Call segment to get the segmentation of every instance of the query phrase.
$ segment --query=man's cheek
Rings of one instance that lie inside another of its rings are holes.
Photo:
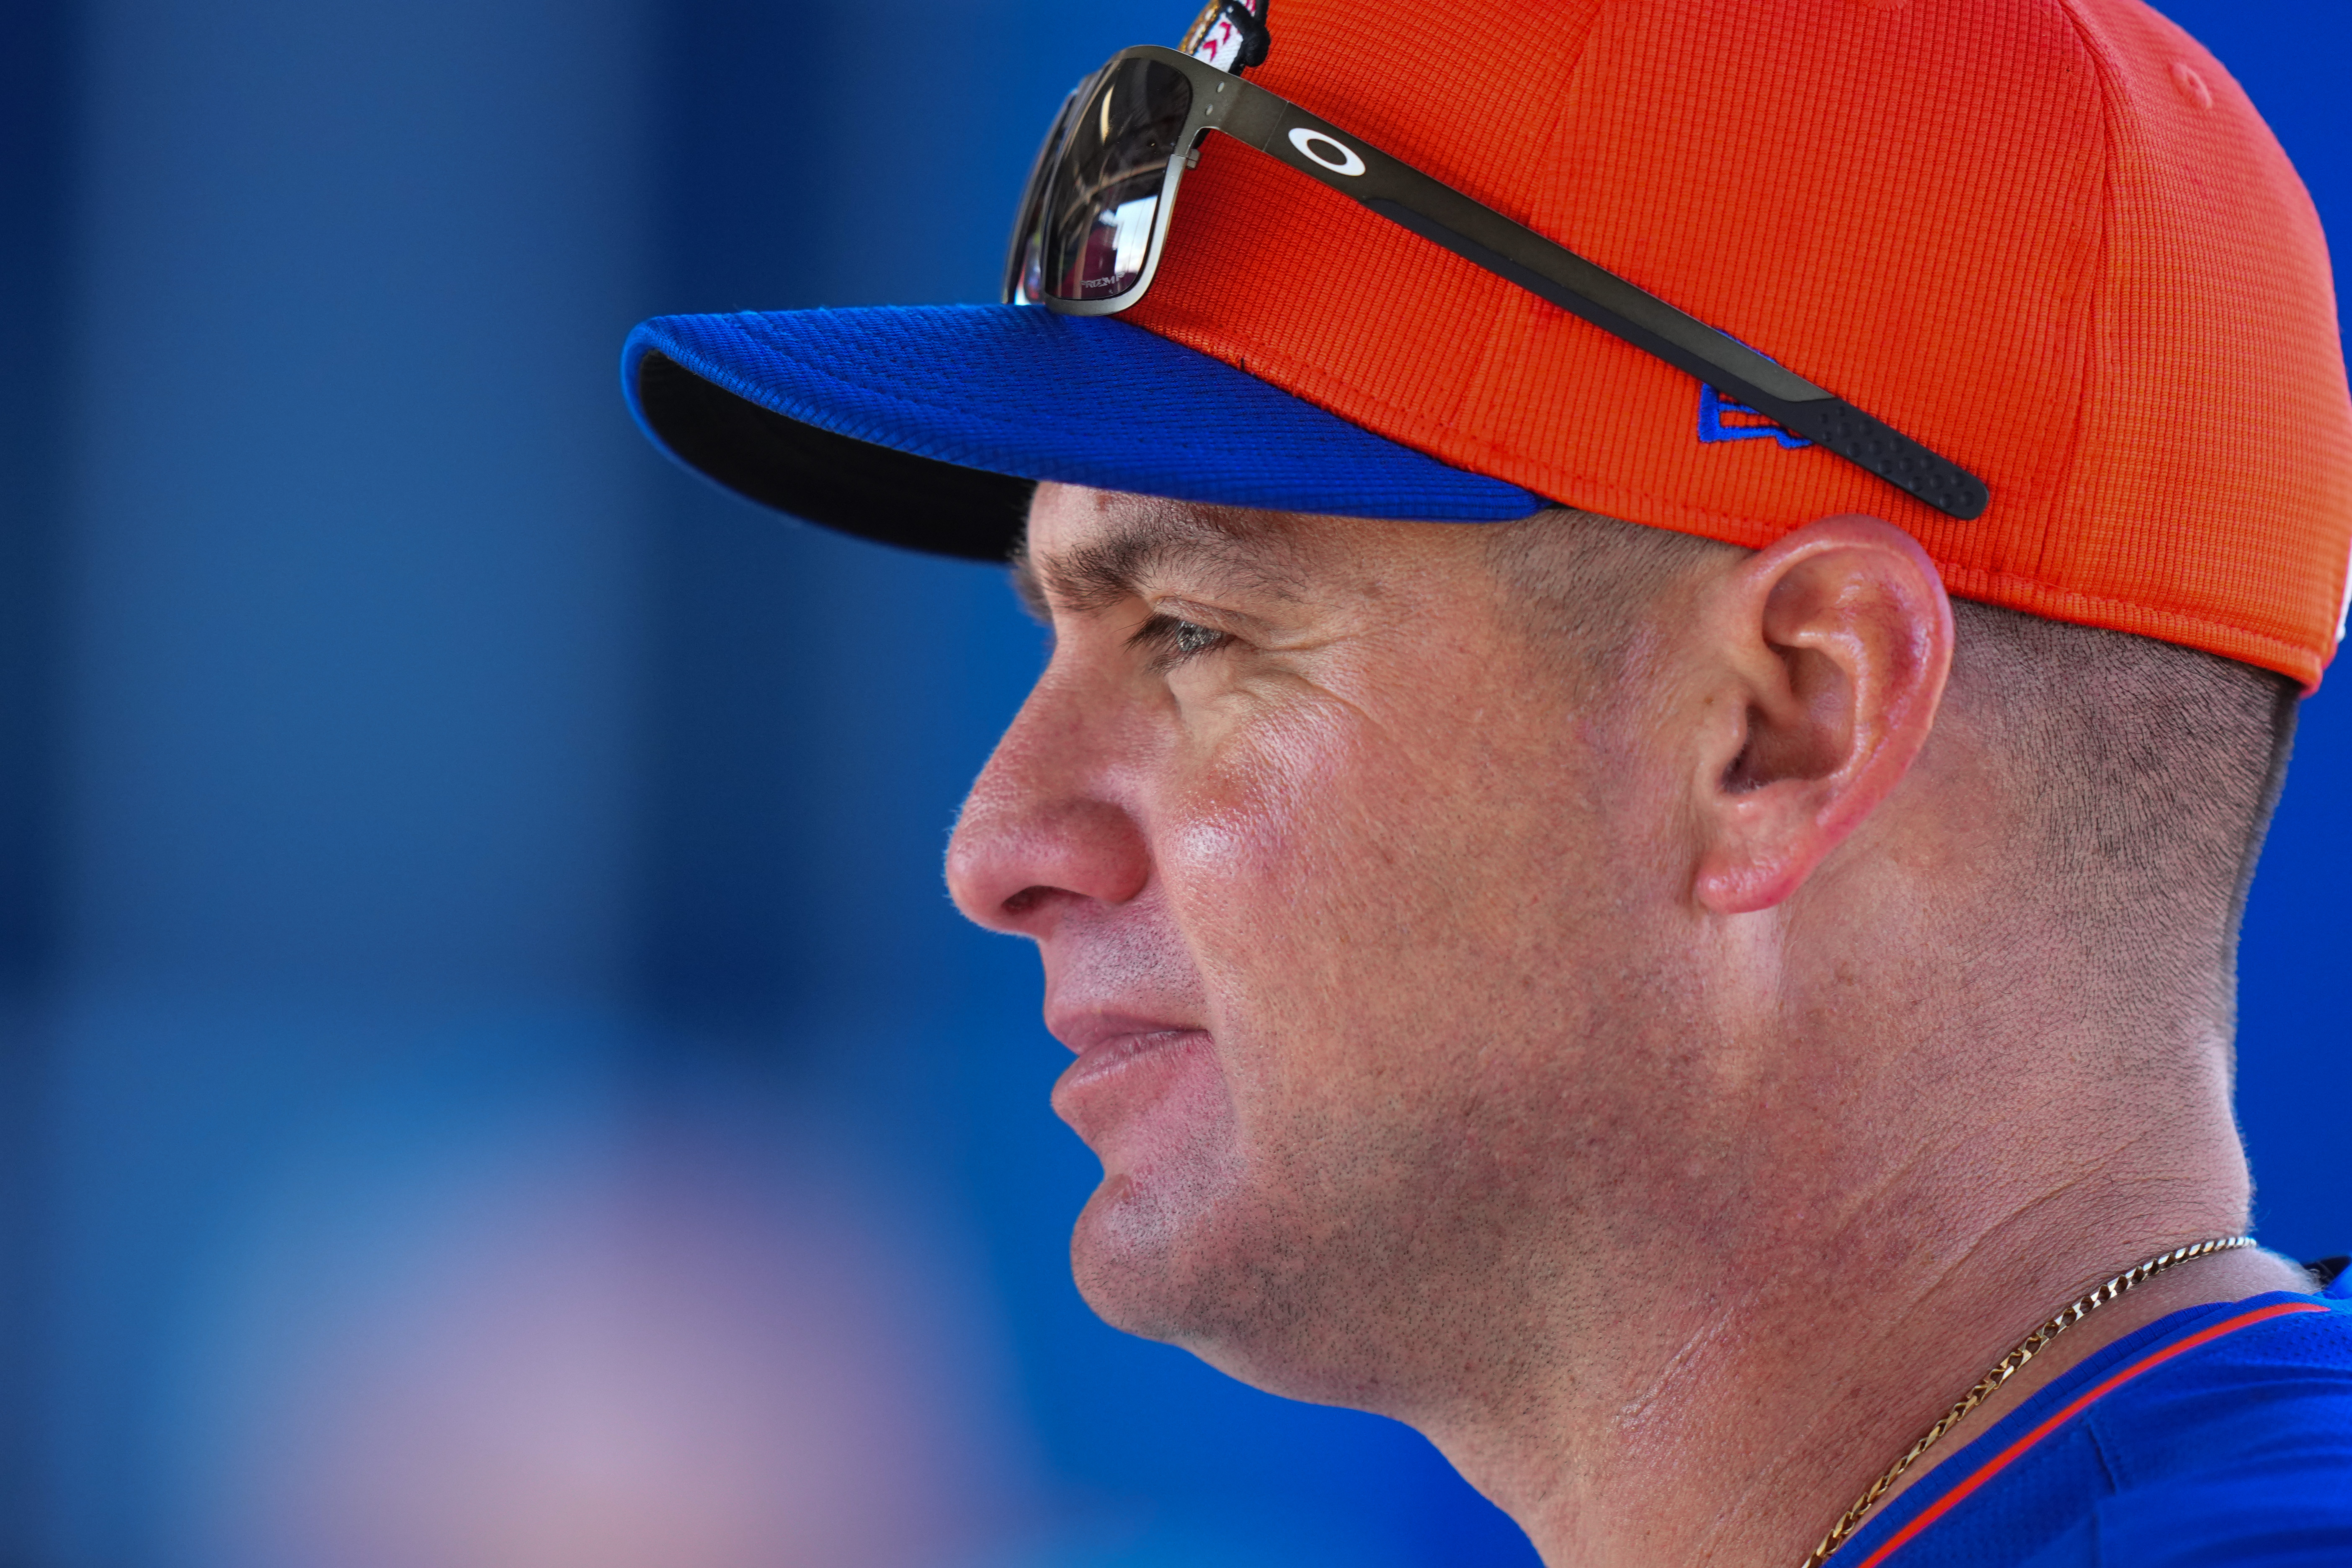
[[[1349,710],[1332,705],[1302,704],[1293,710],[1267,713],[1229,731],[1171,784],[1169,814],[1160,849],[1161,868],[1181,918],[1212,926],[1262,924],[1294,915],[1306,891],[1334,871],[1343,870],[1331,841],[1335,826],[1351,815],[1365,786],[1366,754]]]
[[[1233,748],[1192,778],[1166,821],[1158,853],[1171,907],[1209,992],[1212,1019],[1244,1124],[1255,1123],[1271,1099],[1315,1098],[1333,1088],[1331,1056],[1358,1033],[1350,1021],[1368,987],[1360,933],[1366,888],[1389,874],[1371,836],[1363,831],[1369,769],[1344,725],[1294,722],[1248,748]]]

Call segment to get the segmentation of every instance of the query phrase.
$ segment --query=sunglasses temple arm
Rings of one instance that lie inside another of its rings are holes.
[[[1811,395],[1790,399],[1783,384],[1769,388],[1680,342],[1628,317],[1567,281],[1493,249],[1392,199],[1375,196],[1359,198],[1370,209],[1659,358],[1937,510],[1963,521],[1980,516],[1990,503],[1989,489],[1977,477],[1855,406],[1801,382]],[[1580,269],[1601,270],[1562,248],[1553,247]],[[1685,315],[1683,320],[1719,339],[1723,336]],[[1782,372],[1770,378],[1775,384],[1799,379]],[[1623,289],[1632,286],[1603,273]],[[1528,238],[1549,245],[1529,230]]]
[[[1646,291],[1404,163],[1305,112],[1268,89],[1234,80],[1213,94],[1201,122],[1244,141],[1345,195],[1383,216],[1663,360],[1946,514],[1967,521],[1981,515],[1990,501],[1988,489],[1979,478],[1875,418]],[[1290,139],[1293,131],[1309,132],[1357,151],[1364,162],[1361,174],[1343,174],[1308,155]]]

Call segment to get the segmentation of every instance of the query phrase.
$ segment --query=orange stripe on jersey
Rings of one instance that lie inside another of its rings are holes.
[[[1892,1554],[2098,1399],[2174,1358],[2243,1329],[2284,1315],[2326,1311],[2331,1309],[2318,1303],[2277,1303],[2231,1318],[2152,1352],[2115,1373],[2050,1416],[1991,1458],[1919,1514],[1858,1566],[1877,1568]]]

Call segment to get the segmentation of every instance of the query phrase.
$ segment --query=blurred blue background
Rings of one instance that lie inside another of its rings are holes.
[[[999,576],[787,527],[668,470],[626,424],[614,380],[625,328],[661,310],[982,299],[992,293],[1010,203],[1058,94],[1118,46],[1177,37],[1189,0],[1008,7],[969,0],[0,0],[0,1563],[53,1568],[469,1568],[1528,1564],[1528,1548],[1412,1434],[1378,1419],[1278,1403],[1093,1321],[1066,1279],[1065,1240],[1094,1167],[1044,1105],[1063,1053],[1036,1026],[1034,960],[960,923],[938,881],[951,813],[1043,651]],[[2267,1240],[2306,1256],[2352,1248],[2340,1156],[2352,719],[2343,676],[2315,700],[2246,926],[2242,1090]],[[2169,8],[2248,83],[2345,244],[2352,203],[2340,106],[2352,22],[2341,0],[2180,0]]]

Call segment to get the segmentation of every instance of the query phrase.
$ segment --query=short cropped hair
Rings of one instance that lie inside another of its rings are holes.
[[[2230,981],[2245,898],[2291,757],[2300,690],[2286,676],[2180,645],[1962,601],[1954,604],[1957,639],[1951,696],[2007,756],[2038,841],[2041,863],[2055,887],[2072,892],[2087,916],[2120,899],[2178,910],[2185,932],[2209,932],[2219,976]]]
[[[2179,938],[2170,955],[2150,954],[2173,980],[2210,993],[2225,1011],[2234,986],[2234,948],[2246,890],[2284,775],[2294,728],[2298,688],[2286,677],[2186,647],[1956,600],[1954,664],[1941,722],[1965,726],[1991,754],[2017,814],[2021,871],[2064,920],[2114,923],[2120,902],[2130,902],[2126,924]],[[1640,618],[1627,613],[1709,561],[1745,552],[1713,541],[1565,510],[1486,530],[1496,569],[1519,591],[1513,596],[1529,628],[1566,652],[1585,673],[1619,671]]]

